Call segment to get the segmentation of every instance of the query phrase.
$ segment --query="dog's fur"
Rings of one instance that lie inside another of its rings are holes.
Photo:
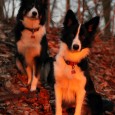
[[[64,24],[60,46],[60,48],[55,60],[53,64],[54,72],[54,76],[55,82],[54,87],[55,91],[56,107],[56,115],[62,115],[62,101],[66,102],[67,103],[72,103],[76,104],[75,108],[75,112],[74,115],[82,115],[81,111],[85,95],[87,95],[88,101],[89,104],[90,102],[90,106],[92,111],[92,115],[100,115],[102,112],[102,104],[100,95],[96,93],[94,86],[89,74],[88,67],[88,62],[87,57],[90,53],[90,49],[92,42],[94,39],[94,35],[98,26],[99,22],[99,18],[98,16],[93,18],[87,22],[83,24],[79,24],[77,19],[73,12],[74,11],[69,10],[66,15],[65,17]],[[90,98],[92,94],[93,97],[94,95],[94,99]],[[95,102],[95,98],[96,100],[98,102]],[[94,106],[91,105],[95,104],[94,105]]]
[[[35,91],[38,83],[39,83],[40,73],[42,66],[44,62],[48,57],[48,46],[46,36],[45,22],[46,18],[46,13],[47,1],[41,0],[21,0],[21,2],[19,10],[17,16],[17,21],[15,29],[15,34],[17,50],[16,59],[16,64],[18,68],[21,72],[26,73],[28,77],[28,85],[31,84],[31,88],[30,89],[31,91]]]

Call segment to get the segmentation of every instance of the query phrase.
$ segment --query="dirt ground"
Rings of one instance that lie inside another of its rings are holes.
[[[15,64],[15,55],[16,51],[14,39],[13,28],[11,25],[4,24],[0,22],[0,115],[54,115],[55,108],[55,104],[54,93],[53,88],[49,87],[47,84],[43,84],[37,92],[35,92],[31,93],[26,86],[27,79],[26,77],[21,75],[18,71]],[[101,37],[97,37],[91,49],[91,53],[89,57],[90,71],[90,73],[96,89],[102,96],[102,97],[111,101],[115,104],[115,38],[110,38],[112,39],[108,41],[104,41],[99,38]],[[51,56],[55,56],[58,51],[60,39],[60,31],[57,29],[51,29],[47,32],[47,36],[50,53]],[[115,115],[115,111],[114,110],[111,112],[107,112],[106,115]],[[63,109],[63,115],[67,115],[67,113],[65,109]]]

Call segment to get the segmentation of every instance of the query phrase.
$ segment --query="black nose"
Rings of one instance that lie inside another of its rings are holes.
[[[74,50],[78,50],[79,49],[79,45],[75,44],[74,43],[73,48]]]
[[[35,12],[32,12],[32,15],[35,16],[37,15],[37,12],[33,11]]]

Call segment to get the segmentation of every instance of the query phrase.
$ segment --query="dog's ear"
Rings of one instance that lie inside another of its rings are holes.
[[[27,2],[29,0],[21,0],[21,3]]]
[[[21,2],[24,2],[26,0],[21,0]]]
[[[72,10],[68,10],[65,17],[63,25],[65,26],[63,27],[70,27],[71,25],[78,24],[78,21],[73,11]]]
[[[28,0],[21,0],[21,4],[24,4],[28,2]]]
[[[84,24],[86,29],[87,29],[88,33],[92,35],[93,34],[95,33],[97,28],[99,24],[100,17],[98,16],[97,16],[93,18]]]

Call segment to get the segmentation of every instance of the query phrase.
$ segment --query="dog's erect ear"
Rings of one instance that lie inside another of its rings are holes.
[[[89,34],[94,34],[95,33],[97,28],[99,24],[100,17],[98,16],[97,16],[93,18],[84,24]]]
[[[21,0],[21,4],[26,4],[28,1],[29,0]]]
[[[71,25],[78,24],[78,21],[73,11],[72,10],[68,10],[65,17],[64,24],[63,22],[64,27],[70,27]]]
[[[29,1],[27,0],[21,0],[21,3]]]
[[[23,0],[19,0],[22,2],[23,2]]]

